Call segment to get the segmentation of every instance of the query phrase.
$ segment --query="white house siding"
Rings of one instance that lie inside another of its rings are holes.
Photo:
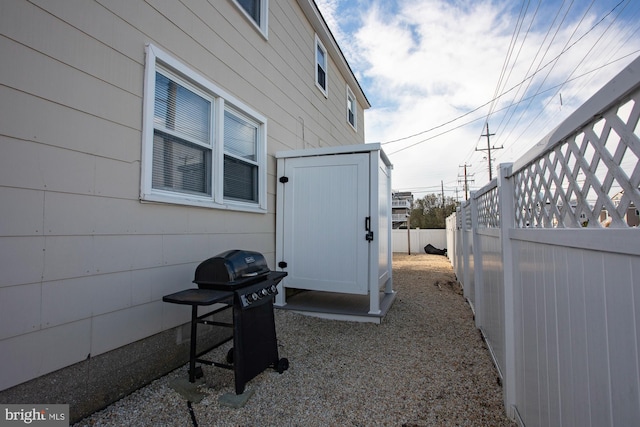
[[[275,248],[275,150],[364,143],[363,111],[369,105],[357,86],[349,85],[358,98],[358,132],[346,122],[346,85],[354,76],[340,74],[331,51],[327,99],[314,84],[314,34],[330,37],[320,29],[314,29],[297,1],[270,1],[268,39],[255,29],[230,0],[177,2],[169,1],[8,0],[0,2],[0,183],[0,358],[3,362],[0,391],[187,322],[189,309],[160,302],[163,295],[189,287],[198,262],[224,250],[242,246],[264,253],[273,269]],[[154,44],[268,118],[267,214],[139,202],[145,44]]]

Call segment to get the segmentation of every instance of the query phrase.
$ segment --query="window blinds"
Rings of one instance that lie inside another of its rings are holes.
[[[224,197],[253,202],[258,201],[258,173],[257,156],[258,126],[231,111],[227,110],[224,115]]]
[[[156,76],[154,114],[154,129],[152,183],[153,188],[182,192],[211,195],[211,101],[184,87],[157,71]]]

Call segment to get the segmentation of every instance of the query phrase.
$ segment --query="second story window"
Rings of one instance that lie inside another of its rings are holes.
[[[266,38],[267,34],[268,0],[232,0],[258,28]]]
[[[327,52],[325,48],[320,40],[316,34],[315,43],[315,57],[316,69],[315,73],[316,81],[316,85],[318,86],[325,96],[327,96],[327,67],[328,62],[327,57]]]
[[[357,131],[357,104],[356,99],[353,93],[347,85],[347,120],[350,125]]]
[[[260,26],[260,12],[261,0],[237,0],[240,5],[255,22]]]

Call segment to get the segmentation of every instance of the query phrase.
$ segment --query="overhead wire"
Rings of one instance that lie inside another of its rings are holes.
[[[388,156],[405,150],[419,144],[433,139],[483,119],[484,116],[481,116],[435,135],[429,137],[416,142],[400,149],[387,153]],[[640,53],[640,50],[636,50],[622,57],[609,62],[595,69],[586,72],[580,75],[573,77],[570,81],[576,80],[612,64],[628,57],[632,55]],[[488,102],[481,106],[445,123],[432,128],[430,130],[411,136],[413,137],[444,126],[460,119],[480,109],[488,104]],[[523,102],[544,93],[555,89],[568,82],[566,81],[561,84],[555,85],[517,102]],[[512,105],[510,105],[494,111],[496,113],[508,108]],[[400,141],[398,140],[381,143],[383,144]],[[408,137],[399,140],[401,140],[411,138]],[[509,90],[516,89],[514,87]]]
[[[547,108],[552,99],[558,94],[560,89],[570,80],[572,76],[578,69],[595,48],[604,35],[609,30],[620,14],[624,9],[624,7],[607,27],[604,31],[583,57],[574,68],[552,97],[549,97],[549,99],[536,115],[522,131],[518,137],[513,140],[517,140],[523,136],[542,114]],[[600,23],[607,17],[614,12],[616,8],[627,0],[622,0],[606,15],[591,28],[593,28]]]
[[[549,51],[573,5],[574,1],[573,0],[567,9],[558,25],[554,34],[547,47],[543,56],[542,61]],[[553,62],[553,65],[547,70],[546,74],[540,83],[539,83],[535,93],[538,94],[540,90],[558,63],[560,57],[556,57]],[[564,51],[581,24],[595,0],[592,0],[592,2],[588,9],[586,10],[577,26],[575,27],[573,32],[565,44],[562,49]],[[526,112],[530,107],[535,97],[532,97],[527,105],[521,110],[518,118],[515,124],[511,129],[514,129],[520,122],[520,121]],[[507,132],[500,132],[500,136],[498,140],[502,139],[509,140],[509,136],[511,135],[512,131]],[[504,125],[504,129],[506,129],[517,109],[514,109]],[[533,80],[530,80],[523,93],[523,97],[533,81]],[[559,16],[561,9],[559,9],[556,18]]]
[[[404,140],[415,137],[440,128],[452,123],[465,117],[496,101],[496,100],[512,91],[531,79],[559,58],[563,54],[573,47],[589,33],[624,1],[624,0],[614,7],[611,12],[604,17],[589,30],[573,43],[567,46],[555,57],[526,78],[521,82],[512,87],[508,90],[495,97],[486,103],[453,119],[421,132],[409,136],[381,143],[384,145]],[[432,139],[479,120],[481,119],[479,117],[448,130],[424,139],[392,152],[389,153],[389,155],[405,150],[414,146]],[[536,96],[547,91],[547,90],[542,91],[538,90]]]
[[[616,46],[610,46],[613,39],[609,41],[609,45],[599,49],[599,52],[607,52],[607,56],[600,65],[588,72],[576,77],[589,75],[588,79],[581,79],[581,85],[572,87],[569,92],[563,86],[578,79],[571,76],[576,72],[578,67],[574,69],[565,82],[553,86],[553,89],[559,88],[557,92],[552,96],[548,100],[544,107],[547,112],[552,101],[558,99],[566,104],[570,101],[573,94],[581,92],[598,73],[595,72],[602,69],[611,63],[616,62],[637,54],[637,51],[630,52],[616,59],[612,59],[631,39],[636,32],[640,29],[640,26],[632,27],[625,30],[623,34],[629,34],[625,37],[620,37],[616,38]],[[515,142],[521,140],[522,133],[520,137],[511,139],[514,143],[509,146],[506,150],[496,157],[496,161],[510,153],[514,153],[511,157],[515,155],[514,151],[517,147]],[[606,35],[614,36],[608,31],[616,20],[622,13],[629,4],[628,2],[619,12],[617,16],[604,31],[600,36],[599,41]],[[541,130],[548,129],[551,121],[557,117],[549,115],[543,123],[535,127]],[[622,0],[597,23],[593,26],[590,31],[598,25],[618,7],[627,0]],[[640,22],[632,16],[626,16],[628,22]],[[640,14],[640,9],[635,9],[635,15]],[[524,146],[520,151],[527,150]],[[539,119],[539,113],[534,120]],[[585,18],[585,14],[580,22],[581,23]],[[551,87],[543,91],[548,92]],[[515,125],[511,128],[515,129]],[[587,54],[583,60],[586,59]]]
[[[505,72],[507,68],[517,40],[519,37],[520,31],[530,3],[530,0],[523,0],[520,9],[519,15],[514,28],[501,70],[488,111],[486,116],[485,125],[494,110],[498,97],[498,95],[505,86],[506,85],[511,74],[511,70],[506,80],[505,77]],[[465,162],[473,155],[480,140],[481,136],[478,136],[478,139],[465,158]]]
[[[519,34],[519,27],[522,25],[516,25],[513,32],[505,61],[503,64],[500,76],[492,99],[486,103],[451,120],[421,132],[408,136],[388,141],[381,143],[384,145],[408,139],[427,133],[445,126],[479,110],[489,104],[494,105],[498,98],[505,95],[516,87],[512,88],[498,96],[505,71],[508,65],[508,59],[512,52]],[[519,13],[518,22],[524,19],[526,13],[525,2],[528,9],[529,0],[523,0]],[[465,126],[470,123],[477,121],[476,119],[461,126]],[[449,132],[445,132],[435,136],[439,136]],[[405,149],[401,149],[394,152],[398,152]],[[426,140],[432,139],[431,137]]]
[[[539,0],[531,18],[528,27],[520,44],[517,55],[511,64],[510,70],[504,83],[506,85],[510,79],[522,51],[524,47],[530,32],[532,28],[539,10],[541,4],[541,0]],[[485,135],[481,132],[473,148],[472,154],[477,151],[485,151],[477,148],[481,138],[485,136],[487,137],[487,142],[489,145],[489,119],[493,114],[497,103],[493,103],[488,113],[484,124],[483,129],[486,127],[488,133]],[[520,85],[514,96],[510,106],[514,106],[514,102],[517,97],[521,87]],[[524,15],[522,19],[518,26],[518,35],[525,20],[525,16]],[[531,70],[532,63],[525,74],[528,75]],[[533,80],[532,78],[527,85],[527,89]],[[525,11],[525,15],[529,6],[529,2]],[[498,128],[499,128],[503,121],[500,121]],[[557,13],[554,22],[557,17],[559,13]],[[526,88],[523,94],[523,96],[526,92]],[[507,114],[503,115],[503,120],[506,115]],[[490,153],[486,154],[490,156]],[[491,165],[490,161],[488,165]],[[541,63],[543,59],[542,57]],[[498,87],[495,89],[499,89]]]
[[[621,49],[626,46],[631,39],[640,29],[640,24],[634,28],[630,26],[625,30],[623,34],[613,34],[609,31],[606,35],[608,38],[605,45],[599,50],[602,52],[606,52],[606,58],[602,59],[605,62],[616,56]],[[572,96],[576,93],[580,93],[586,86],[590,84],[597,74],[591,74],[589,78],[582,81],[580,85],[572,88],[570,92],[565,90],[565,100],[570,102]],[[638,14],[640,14],[640,9],[636,9],[634,15],[626,17],[629,22],[640,22],[638,19]],[[631,3],[627,3],[620,12],[619,15],[620,16]]]
[[[450,120],[420,132],[407,136],[383,142],[380,145],[384,145],[409,139],[429,132],[438,129],[456,121],[469,115],[492,103],[514,90],[534,77],[545,69],[575,45],[591,31],[595,28],[596,23],[591,29],[577,40],[562,51],[543,66],[538,68],[535,72],[527,76],[521,81],[502,93],[498,95],[476,108],[458,116]]]
[[[493,99],[487,115],[487,119],[495,107],[495,103],[497,96],[505,86],[508,79],[504,79],[505,72],[507,68],[517,40],[519,36],[522,24],[526,15],[530,1],[526,0],[526,8],[525,5],[525,0],[523,0],[519,15],[512,36],[498,80],[493,96]]]
[[[538,12],[542,0],[539,0],[535,10],[531,19],[530,20],[529,25],[520,45],[518,52],[514,61],[512,62],[510,70],[505,83],[506,84],[509,80],[516,64],[518,63],[518,60],[528,37]],[[490,110],[487,115],[487,122],[489,117],[492,113],[492,110]],[[531,66],[525,74],[526,75],[530,72]],[[519,88],[515,95],[516,97],[520,90]],[[522,22],[524,23],[524,17]],[[495,105],[491,106],[495,108]]]
[[[560,15],[565,3],[564,1],[563,1],[545,35],[544,39],[541,43],[535,56],[528,69],[526,74],[529,73],[534,63],[556,23],[556,21]],[[572,1],[558,25],[541,58],[536,68],[539,69],[540,65],[549,52],[552,45],[562,25],[573,5],[573,1]],[[504,115],[500,123],[496,128],[497,138],[498,142],[503,136],[503,129],[506,129],[511,119],[517,110],[515,108]],[[530,79],[522,92],[521,99],[525,96],[534,79]],[[547,73],[547,77],[553,68],[553,66]],[[520,88],[519,89],[515,96],[519,96]],[[504,123],[505,118],[508,120]],[[592,4],[596,0],[592,0]]]
[[[536,70],[519,83],[502,93],[494,92],[494,96],[490,102],[492,110],[487,115],[487,121],[490,116],[499,112],[507,108],[516,107],[523,102],[528,100],[530,101],[526,108],[522,111],[516,123],[520,123],[524,113],[531,104],[534,98],[553,90],[557,89],[554,95],[549,98],[543,109],[547,109],[551,103],[568,83],[581,79],[586,76],[590,77],[586,80],[584,80],[577,90],[584,87],[594,78],[598,71],[616,62],[620,61],[633,55],[636,56],[640,50],[635,50],[615,59],[612,59],[622,48],[640,29],[640,25],[634,28],[632,27],[623,32],[627,36],[620,41],[615,46],[606,49],[607,56],[601,64],[590,70],[580,74],[576,75],[579,69],[585,62],[588,57],[594,52],[597,45],[602,46],[603,39],[618,18],[628,5],[628,3],[623,7],[612,21],[594,43],[589,50],[562,83],[547,88],[543,88],[545,82],[561,56],[567,52],[575,46],[589,34],[591,33],[615,11],[615,10],[628,0],[623,0],[618,3],[605,15],[588,30],[572,43],[571,41],[593,6],[594,0],[590,3],[559,54],[545,64],[544,66],[540,67],[551,46],[553,39],[551,40],[539,62]],[[407,149],[479,120],[481,118],[476,118],[446,131],[422,140],[400,149],[392,153],[393,154]],[[533,95],[526,96],[528,89],[533,82],[533,78],[551,65],[551,67]],[[488,103],[486,103],[481,106],[443,124],[413,136],[397,139],[388,143],[395,142],[410,138],[414,136],[420,135],[454,122],[475,112],[482,108],[486,107]],[[516,89],[517,87],[517,91],[508,107],[496,110],[497,100]],[[526,128],[515,140],[520,140],[541,114],[540,112],[529,124]],[[500,123],[501,129],[506,129],[517,110],[514,108],[509,116],[509,120],[503,125],[504,119]],[[560,27],[566,18],[567,14],[571,7],[570,5],[555,33],[554,38],[558,33]],[[480,170],[475,171],[482,166],[476,164],[471,171],[472,174],[479,174]],[[535,57],[537,57],[543,46],[542,44]],[[613,42],[612,38],[606,46],[610,46]],[[520,92],[526,82],[527,83],[524,91]],[[631,19],[630,22],[640,22],[640,21]],[[556,18],[561,13],[559,9]],[[529,74],[531,65],[526,73]],[[510,127],[515,130],[516,125]],[[512,135],[513,130],[507,134]],[[516,100],[520,93],[520,99]],[[468,159],[464,159],[466,164]],[[502,84],[506,85],[507,81]],[[506,138],[502,134],[501,137]]]

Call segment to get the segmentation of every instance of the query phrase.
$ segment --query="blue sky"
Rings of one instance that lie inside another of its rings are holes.
[[[460,177],[465,163],[473,188],[480,188],[489,181],[487,151],[476,151],[487,147],[485,122],[490,124],[491,146],[504,148],[492,150],[492,165],[516,160],[640,54],[640,0],[452,0],[315,0],[372,105],[365,115],[366,142],[381,142],[394,165],[393,184],[394,190],[413,191],[416,197],[439,192],[442,180],[446,196],[464,198]]]

